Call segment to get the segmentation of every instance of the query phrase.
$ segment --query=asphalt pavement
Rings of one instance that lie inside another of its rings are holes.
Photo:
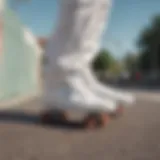
[[[21,110],[19,109],[12,111],[8,111],[0,112],[0,160],[70,160],[143,160],[156,160],[160,159],[160,103],[152,101],[138,100],[134,106],[126,109],[125,114],[121,118],[110,121],[109,125],[102,129],[91,131],[83,130],[78,123],[73,125],[72,123],[64,125],[57,125],[47,126],[39,124],[38,118],[40,106],[40,104],[35,101],[25,105]]]

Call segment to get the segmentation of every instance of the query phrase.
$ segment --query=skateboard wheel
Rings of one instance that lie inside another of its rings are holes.
[[[102,127],[106,126],[108,123],[110,118],[109,117],[107,113],[103,113],[105,114],[101,114],[99,118],[99,125]]]
[[[49,123],[51,120],[51,113],[50,115],[49,111],[48,111],[41,113],[40,117],[40,121],[43,123]]]
[[[110,118],[107,113],[105,113],[97,115],[97,122],[99,127],[105,127],[108,123]]]
[[[88,115],[90,116],[86,116],[88,117],[84,120],[84,127],[87,129],[95,129],[97,126],[97,122],[96,117],[92,116]]]
[[[68,120],[68,116],[66,112],[60,111],[52,111],[52,115],[53,119],[54,120],[67,121]]]
[[[111,114],[112,117],[117,118],[123,115],[124,111],[124,107],[121,105],[119,105],[114,113]]]
[[[92,129],[94,129],[98,127],[103,127],[107,125],[109,120],[109,118],[108,114],[104,113],[105,114],[94,114],[88,115],[88,116],[85,121],[85,128]]]

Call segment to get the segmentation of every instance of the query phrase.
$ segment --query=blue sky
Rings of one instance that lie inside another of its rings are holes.
[[[112,51],[115,57],[120,58],[124,55],[129,51],[133,51],[136,52],[136,48],[135,44],[137,39],[140,32],[150,21],[153,16],[158,13],[160,14],[160,0],[114,0],[113,3],[112,9],[110,14],[109,23],[106,27],[102,40],[102,47],[105,47]],[[19,5],[14,8],[17,12],[23,22],[31,28],[34,34],[38,36],[46,36],[53,32],[56,24],[58,10],[59,5],[58,4],[59,0],[28,0],[28,2],[19,3]]]

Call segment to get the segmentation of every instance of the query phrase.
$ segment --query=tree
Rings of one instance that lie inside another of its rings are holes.
[[[120,61],[116,60],[114,60],[109,69],[110,72],[115,75],[119,75],[123,69],[123,66]]]
[[[137,64],[138,66],[137,61],[137,55],[136,55],[132,53],[128,53],[124,58],[123,61],[125,69],[129,71],[130,72],[134,72],[137,68]]]
[[[94,71],[103,72],[109,69],[113,63],[114,62],[114,58],[111,56],[110,52],[105,49],[101,49],[103,50],[100,50],[99,54],[97,55],[93,61],[92,66]]]
[[[140,49],[140,53],[141,51],[139,58],[139,65],[142,70],[147,71],[151,69],[156,69],[156,68],[160,69],[160,15],[156,15],[158,16],[155,16],[153,20],[152,20],[150,25],[145,28],[140,35],[139,39],[138,40],[138,46]]]

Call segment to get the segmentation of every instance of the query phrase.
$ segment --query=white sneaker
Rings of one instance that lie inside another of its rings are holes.
[[[108,2],[111,0],[65,0],[62,4],[59,26],[54,36],[50,40],[47,46],[46,51],[46,56],[48,56],[49,62],[47,71],[45,79],[46,86],[45,87],[45,100],[49,103],[54,104],[62,109],[69,109],[97,111],[112,111],[116,109],[115,91],[109,90],[104,92],[105,88],[101,87],[90,73],[87,65],[84,65],[90,63],[96,55],[99,48],[99,43],[102,31],[104,27],[107,11],[108,13]]]
[[[67,74],[68,76],[62,78],[62,76],[58,77],[57,75],[57,81],[54,81],[55,77],[54,75],[53,77],[53,72],[47,72],[45,79],[44,102],[50,107],[59,108],[65,110],[70,110],[70,109],[74,110],[95,111],[102,111],[113,112],[116,108],[116,101],[111,100],[106,97],[106,99],[104,99],[96,95],[90,90],[89,89],[87,85],[84,81],[83,78],[78,72],[73,74]]]

